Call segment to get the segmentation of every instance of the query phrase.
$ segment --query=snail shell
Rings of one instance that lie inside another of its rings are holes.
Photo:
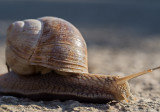
[[[15,72],[18,74],[24,75],[28,75],[32,74],[39,73],[39,72],[43,74],[51,71],[52,70],[62,74],[66,74],[71,72],[74,73],[88,73],[88,72],[87,49],[86,44],[82,36],[78,30],[77,28],[76,28],[70,23],[62,19],[54,17],[41,17],[43,18],[33,19],[29,19],[22,21],[17,21],[11,24],[8,29],[7,34],[7,39],[6,44],[7,42],[6,53],[6,62],[9,67]]]

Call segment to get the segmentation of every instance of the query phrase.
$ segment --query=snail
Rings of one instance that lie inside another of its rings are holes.
[[[92,74],[88,73],[87,47],[84,39],[78,29],[70,23],[62,19],[54,17],[43,17],[36,19],[29,19],[22,21],[17,21],[11,24],[8,29],[7,33],[6,46],[6,62],[9,72],[5,74],[0,74],[0,94],[6,94],[18,96],[23,96],[28,97],[32,99],[45,99],[50,100],[54,99],[67,100],[73,99],[81,102],[104,103],[112,100],[121,101],[128,101],[131,95],[129,86],[127,81],[136,77],[154,71],[152,70],[160,69],[160,67],[155,68],[147,70],[146,71],[130,75],[123,77],[117,76],[96,74]]]

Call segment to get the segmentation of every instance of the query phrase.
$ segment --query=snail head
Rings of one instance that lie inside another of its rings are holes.
[[[127,102],[128,102],[128,98],[130,95],[130,89],[128,84],[128,80],[130,80],[137,77],[151,72],[155,70],[160,69],[160,67],[156,67],[156,68],[146,70],[142,72],[140,72],[126,76],[121,78],[117,78],[116,82],[117,88],[120,94],[119,93],[120,96],[116,99],[123,100],[123,99]]]

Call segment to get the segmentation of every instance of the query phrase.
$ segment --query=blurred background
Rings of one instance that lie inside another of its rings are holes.
[[[112,51],[118,50],[123,51],[127,50],[126,55],[131,51],[131,57],[133,51],[139,52],[152,53],[158,53],[160,46],[160,0],[120,0],[122,1],[116,0],[0,0],[0,45],[1,59],[4,59],[0,63],[1,67],[5,65],[4,51],[5,45],[6,31],[9,24],[15,21],[34,18],[38,18],[44,16],[53,16],[62,18],[70,22],[78,28],[82,34],[86,41],[88,47],[89,57],[89,64],[92,69],[92,63],[90,60],[91,54],[98,53],[93,49],[109,49]],[[4,70],[0,70],[1,73]]]

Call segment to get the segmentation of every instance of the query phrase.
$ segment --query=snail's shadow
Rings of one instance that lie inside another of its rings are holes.
[[[60,100],[46,101],[34,101],[30,99],[26,98],[19,98],[11,96],[1,96],[0,94],[0,106],[5,105],[7,105],[9,107],[10,105],[18,107],[19,105],[26,107],[30,107],[30,106],[34,108],[34,105],[37,109],[37,105],[39,109],[43,107],[44,108],[49,109],[53,110],[51,109],[57,110],[55,109],[59,110],[60,109],[62,111],[72,111],[78,109],[94,107],[94,109],[103,110],[107,110],[111,107],[110,106],[117,104],[117,102],[110,102],[101,104],[95,103],[97,104],[93,103],[86,103],[73,100],[59,101]]]

